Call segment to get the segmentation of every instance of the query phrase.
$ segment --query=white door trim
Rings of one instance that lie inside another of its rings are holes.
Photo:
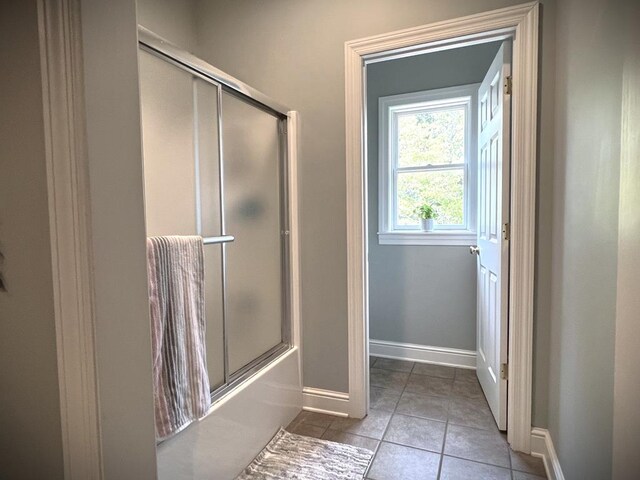
[[[38,19],[43,97],[45,142],[55,313],[55,324],[65,479],[102,479],[102,466],[96,368],[92,272],[90,263],[91,253],[90,210],[84,108],[80,16],[80,6],[78,0],[38,0]]]
[[[366,218],[366,153],[364,139],[364,89],[363,66],[366,57],[426,47],[445,48],[460,44],[463,37],[466,43],[510,33],[514,35],[513,48],[512,135],[509,330],[508,441],[515,450],[529,453],[531,436],[534,257],[537,117],[538,29],[539,5],[537,1],[520,5],[352,41],[345,43],[345,73],[347,194],[348,329],[349,335],[349,415],[362,418],[368,411],[368,285]]]

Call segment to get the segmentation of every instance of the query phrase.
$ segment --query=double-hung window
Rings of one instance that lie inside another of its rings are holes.
[[[379,244],[436,245],[469,245],[475,238],[476,198],[476,109],[477,84],[379,98]],[[424,204],[432,206],[436,212],[435,227],[431,232],[422,232],[417,209]]]

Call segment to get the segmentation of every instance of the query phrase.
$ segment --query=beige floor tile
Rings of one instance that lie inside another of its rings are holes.
[[[440,476],[440,480],[511,480],[511,472],[509,469],[496,466],[488,465],[471,461],[452,457],[444,456]]]
[[[373,480],[436,480],[437,478],[440,459],[440,455],[435,453],[425,451],[408,447],[383,442],[379,448],[367,477]]]
[[[448,424],[444,452],[445,454],[466,459],[503,467],[510,468],[509,448],[507,443],[501,435],[496,431],[490,431]]]
[[[441,453],[443,447],[446,423],[437,421],[396,414],[391,419],[383,440],[390,442],[432,451],[437,453]]]

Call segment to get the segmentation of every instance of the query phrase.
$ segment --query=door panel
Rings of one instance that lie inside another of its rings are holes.
[[[508,240],[503,237],[503,225],[509,222],[510,110],[510,97],[504,93],[503,85],[506,76],[511,76],[511,42],[503,42],[479,89],[478,148],[479,168],[478,209],[478,233],[477,244],[479,248],[478,261],[477,364],[477,375],[497,424],[501,430],[506,430],[507,380],[501,378],[501,365],[507,363],[508,261]]]
[[[226,245],[226,313],[228,334],[229,370],[232,374],[282,342],[283,297],[282,276],[280,178],[280,138],[278,128],[278,118],[228,93],[223,93],[222,102],[223,122],[222,134],[223,138],[225,227],[226,233],[235,237],[235,242]]]
[[[148,236],[192,235],[217,236],[221,234],[221,219],[219,189],[218,120],[217,87],[168,62],[157,56],[142,50],[139,55],[140,69],[140,86],[143,138],[145,215]],[[205,340],[208,375],[211,390],[224,383],[224,331],[222,269],[222,247],[218,244],[204,245],[205,279],[205,313],[206,323]]]

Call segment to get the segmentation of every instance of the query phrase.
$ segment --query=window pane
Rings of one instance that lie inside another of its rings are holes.
[[[396,225],[401,226],[419,225],[419,220],[414,210],[423,203],[428,203],[435,207],[437,214],[436,223],[440,225],[463,225],[464,215],[464,173],[462,168],[453,170],[418,172],[399,172],[397,176],[397,214]]]
[[[436,165],[458,163],[464,163],[464,141],[465,111],[464,106],[445,110],[441,110],[404,113],[398,115],[398,167],[405,167],[427,165]]]

